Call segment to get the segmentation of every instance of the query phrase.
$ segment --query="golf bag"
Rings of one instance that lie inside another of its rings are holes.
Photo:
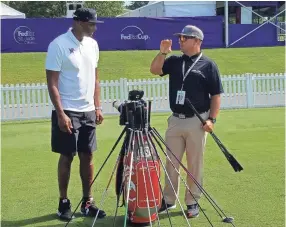
[[[133,224],[143,224],[145,225],[156,220],[157,218],[157,211],[161,205],[161,192],[158,177],[160,177],[160,164],[156,157],[155,152],[150,150],[147,141],[146,136],[143,136],[144,145],[141,147],[137,136],[135,136],[133,142],[133,150],[129,150],[124,156],[122,151],[121,159],[118,166],[116,181],[116,192],[118,201],[121,194],[123,198],[123,205],[127,206],[129,222]],[[127,202],[127,192],[129,189],[129,199]],[[130,163],[132,163],[132,170],[130,173]],[[131,180],[129,186],[129,179],[131,173]],[[131,159],[133,151],[133,161]],[[152,158],[151,151],[154,156]],[[127,142],[125,139],[125,146]]]

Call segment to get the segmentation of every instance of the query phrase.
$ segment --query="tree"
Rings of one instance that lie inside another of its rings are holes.
[[[114,17],[124,13],[124,1],[86,1],[88,2],[84,2],[84,6],[96,9],[98,17]]]
[[[128,9],[133,10],[141,7],[148,4],[149,1],[132,1],[130,5],[126,6]]]
[[[7,2],[2,2],[5,4],[23,13],[25,13],[27,18],[42,17],[46,18],[53,17],[62,17],[66,15],[66,5],[65,1],[9,1]]]
[[[66,13],[66,1],[7,1],[3,3],[19,11],[25,13],[27,18],[38,18],[36,17],[46,18],[65,17]],[[84,6],[96,9],[99,17],[114,17],[124,12],[124,1],[88,1],[84,2]]]

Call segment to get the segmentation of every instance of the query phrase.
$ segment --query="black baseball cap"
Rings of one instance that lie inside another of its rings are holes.
[[[191,25],[188,25],[183,28],[182,32],[173,34],[176,36],[183,36],[194,37],[202,41],[204,39],[204,35],[202,31],[202,30],[195,26]]]
[[[74,12],[73,17],[73,19],[79,21],[87,22],[98,23],[105,23],[102,21],[97,20],[97,14],[95,9],[87,8],[79,8]]]

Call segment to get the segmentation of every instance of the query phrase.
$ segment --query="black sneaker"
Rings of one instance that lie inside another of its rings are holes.
[[[103,210],[99,210],[97,206],[96,208],[94,201],[93,202],[93,198],[89,198],[91,199],[82,202],[81,209],[81,213],[86,216],[88,216],[95,217],[97,214],[98,212],[98,218],[103,218],[107,215],[106,214]]]
[[[198,204],[195,204],[191,205],[187,205],[187,217],[190,218],[195,218],[199,216],[199,208]]]
[[[60,219],[67,221],[68,221],[73,218],[75,217],[73,216],[72,215],[71,208],[71,204],[69,199],[63,199],[59,201],[59,205],[57,215],[58,215]]]
[[[168,210],[177,208],[176,207],[176,205],[174,204],[167,204],[163,198],[162,202],[161,207],[158,211],[159,215],[161,213],[166,213],[167,211]]]

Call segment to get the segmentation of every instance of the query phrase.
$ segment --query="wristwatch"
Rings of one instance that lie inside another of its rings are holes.
[[[99,107],[95,107],[95,110],[102,110],[103,109],[100,105]]]
[[[216,122],[216,118],[209,117],[208,120],[212,120],[211,121],[214,125]]]
[[[166,57],[167,53],[160,52],[159,54],[161,55],[165,55]]]

